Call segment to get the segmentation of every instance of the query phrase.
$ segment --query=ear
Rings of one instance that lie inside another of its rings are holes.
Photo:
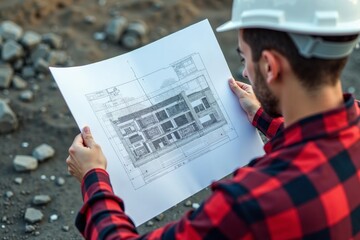
[[[268,50],[264,50],[262,53],[261,60],[261,66],[260,64],[261,71],[268,84],[272,84],[276,82],[275,81],[279,80],[279,76],[280,72],[281,64],[280,60],[277,55],[272,51]]]

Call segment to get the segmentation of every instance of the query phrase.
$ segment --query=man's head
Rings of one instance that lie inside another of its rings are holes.
[[[357,37],[360,31],[360,2],[351,0],[338,0],[334,1],[312,0],[273,1],[255,0],[234,0],[232,20],[217,29],[223,31],[234,29],[240,29],[239,40],[239,47],[246,62],[244,74],[252,83],[255,92],[265,110],[273,115],[280,113],[278,97],[280,93],[269,85],[272,79],[280,79],[290,75],[297,79],[302,87],[309,91],[315,91],[325,85],[334,86],[338,83],[339,77],[349,55],[358,41]]]

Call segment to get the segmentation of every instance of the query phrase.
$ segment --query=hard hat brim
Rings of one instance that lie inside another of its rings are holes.
[[[216,30],[218,32],[223,32],[231,30],[237,29],[239,28],[238,24],[234,24],[234,22],[233,21],[229,21],[219,26]]]

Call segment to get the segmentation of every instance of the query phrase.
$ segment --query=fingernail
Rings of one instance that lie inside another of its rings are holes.
[[[83,130],[85,134],[89,134],[90,133],[90,129],[87,125],[86,128],[85,126]]]

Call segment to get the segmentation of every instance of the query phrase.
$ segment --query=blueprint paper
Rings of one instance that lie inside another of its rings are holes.
[[[132,52],[100,62],[84,66],[67,68],[51,68],[52,73],[79,127],[90,126],[95,139],[101,146],[108,161],[108,170],[115,193],[124,200],[126,213],[139,225],[225,176],[231,173],[237,168],[246,164],[253,158],[263,154],[261,138],[248,121],[237,100],[228,86],[228,80],[231,74],[208,20],[204,20],[187,28]]]

